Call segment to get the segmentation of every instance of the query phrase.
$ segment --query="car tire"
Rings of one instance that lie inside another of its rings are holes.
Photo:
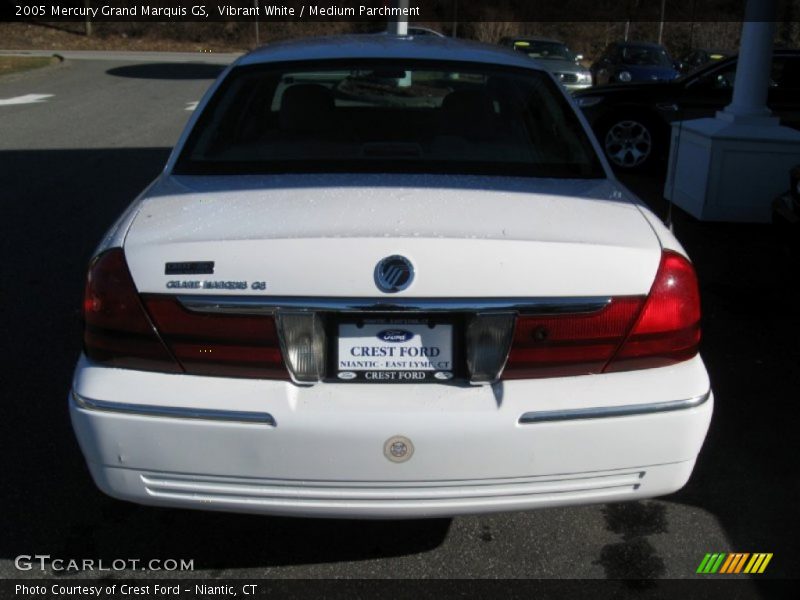
[[[639,171],[647,169],[654,165],[662,150],[664,137],[660,129],[656,125],[653,119],[643,115],[629,115],[619,114],[604,121],[598,132],[598,139],[607,159],[613,168],[623,171]]]

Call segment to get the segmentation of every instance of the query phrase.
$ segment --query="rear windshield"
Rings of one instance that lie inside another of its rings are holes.
[[[395,172],[493,174],[551,177],[597,178],[606,176],[586,135],[572,108],[548,75],[538,71],[500,68],[482,65],[425,61],[379,61],[357,62],[326,61],[314,64],[283,63],[236,68],[229,74],[194,127],[173,171],[179,174],[227,174],[315,172]]]
[[[629,46],[622,48],[622,62],[627,65],[653,66],[672,67],[672,62],[665,49],[642,46]]]

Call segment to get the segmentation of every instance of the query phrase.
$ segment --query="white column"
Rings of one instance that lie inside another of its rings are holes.
[[[387,28],[388,33],[393,35],[404,36],[408,35],[408,16],[400,16],[389,21]],[[410,87],[412,84],[412,76],[411,71],[405,71],[405,76],[398,80],[397,87]],[[390,4],[394,7],[407,9],[409,6],[409,0],[393,0]]]
[[[771,217],[771,201],[786,190],[789,179],[789,169],[800,162],[800,132],[780,125],[778,118],[772,116],[766,105],[769,90],[776,11],[776,0],[748,0],[743,27],[732,103],[714,117],[673,123],[668,174],[664,193],[673,203],[700,220],[754,222],[769,222]]]
[[[408,20],[407,16],[401,16],[393,19],[388,22],[387,29],[388,33],[401,36],[404,36],[408,34]],[[399,8],[409,8],[409,0],[394,0],[390,3],[392,7]]]
[[[766,105],[770,79],[773,43],[775,32],[776,0],[748,0],[745,15],[746,20],[743,26],[732,102],[717,116],[725,121],[758,124],[769,124],[765,120],[772,115]],[[769,119],[776,124],[778,119]]]

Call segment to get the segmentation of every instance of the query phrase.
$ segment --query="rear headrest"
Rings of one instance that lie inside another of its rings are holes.
[[[318,84],[295,84],[285,90],[282,96],[279,116],[281,129],[294,131],[309,132],[328,129],[332,126],[331,120],[334,107],[334,100],[332,92],[327,88]]]

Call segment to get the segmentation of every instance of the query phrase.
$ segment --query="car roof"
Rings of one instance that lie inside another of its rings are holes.
[[[795,56],[800,55],[800,49],[796,48],[792,48],[784,47],[776,45],[773,49],[773,54],[777,54]]]
[[[726,56],[730,56],[737,53],[737,51],[729,49],[712,48],[704,47],[700,47],[698,48],[694,48],[689,51],[691,52],[702,51],[711,54],[723,54]]]
[[[705,65],[690,74],[692,76],[719,68],[722,65],[729,64],[737,61],[739,57],[737,49],[728,54],[723,59]],[[773,50],[773,57],[777,56],[786,57],[800,57],[800,49],[775,47]]]
[[[739,49],[718,49],[698,48],[694,48],[689,51],[693,52],[697,50],[702,50],[711,53],[715,53],[726,54],[726,58],[738,58]],[[773,55],[783,55],[796,56],[800,55],[800,49],[783,47],[777,45],[773,47]]]
[[[429,27],[410,25],[409,24],[408,29],[409,32],[420,32],[434,35],[442,37],[447,37],[443,33],[439,31]]]
[[[615,45],[622,47],[645,47],[657,49],[662,49],[665,47],[660,44],[651,42],[637,41],[618,41]]]
[[[511,36],[506,39],[515,41],[540,42],[556,43],[561,44],[565,44],[563,41],[551,38],[541,37],[537,37],[523,36],[517,37]]]
[[[533,69],[540,68],[535,61],[525,55],[504,47],[435,36],[399,36],[379,34],[369,34],[303,38],[266,45],[251,52],[237,61],[238,66],[289,61],[386,58],[409,59],[426,59],[444,61],[457,61],[496,64]]]

